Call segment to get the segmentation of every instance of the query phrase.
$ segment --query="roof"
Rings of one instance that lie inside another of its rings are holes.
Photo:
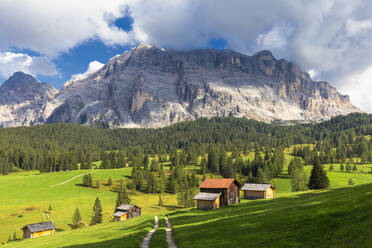
[[[126,212],[118,211],[114,213],[113,216],[117,217],[121,217],[122,216],[126,213],[128,212]]]
[[[119,211],[125,211],[123,212],[127,211],[136,206],[137,208],[138,206],[131,204],[123,204],[119,206],[115,209]]]
[[[229,187],[232,183],[236,183],[239,187],[239,183],[234,179],[230,178],[228,179],[206,179],[200,184],[199,188],[229,188]]]
[[[258,184],[250,183],[246,183],[246,185],[245,183],[241,189],[243,190],[260,191],[265,191],[270,187],[276,188],[270,184]]]
[[[193,200],[213,200],[213,201],[217,199],[221,194],[222,193],[209,193],[201,192],[199,193],[195,196],[194,196]]]
[[[49,230],[54,229],[56,229],[55,225],[50,221],[49,222],[45,222],[39,223],[29,224],[23,227],[22,229],[28,228],[31,232],[37,232]]]

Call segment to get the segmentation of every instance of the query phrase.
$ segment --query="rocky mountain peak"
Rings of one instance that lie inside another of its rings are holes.
[[[187,51],[168,50],[160,49],[144,42],[136,47],[110,59],[106,65],[90,74],[68,81],[63,89],[59,92],[39,83],[29,75],[18,73],[12,76],[6,84],[19,90],[9,87],[0,94],[0,124],[8,126],[61,122],[69,122],[87,125],[96,124],[112,127],[163,127],[177,122],[196,119],[200,117],[230,116],[252,118],[267,122],[275,120],[309,122],[326,120],[334,116],[361,111],[352,105],[349,98],[338,93],[336,89],[326,82],[314,82],[307,73],[302,71],[298,65],[284,59],[276,59],[270,51],[264,50],[250,56],[229,50],[202,49]],[[28,85],[33,85],[26,91],[22,90]]]
[[[58,90],[46,83],[38,83],[33,76],[22,72],[16,72],[0,86],[0,125],[5,127],[10,126],[31,125],[43,122],[42,116],[46,104],[57,94]]]
[[[1,86],[3,90],[6,88],[10,89],[19,90],[30,88],[34,88],[37,87],[38,83],[33,77],[34,76],[18,71],[20,72],[15,72],[9,79],[4,82]]]

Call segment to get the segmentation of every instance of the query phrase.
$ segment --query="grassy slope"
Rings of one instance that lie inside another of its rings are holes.
[[[370,247],[372,243],[372,237],[370,233],[372,222],[372,184],[325,191],[319,191],[293,194],[289,197],[283,197],[271,200],[260,200],[245,202],[238,205],[211,211],[194,210],[186,211],[179,211],[169,216],[174,228],[174,238],[179,247],[191,247],[195,248],[202,247],[294,247]]]
[[[62,247],[67,248],[100,248],[107,247],[114,248],[118,247],[137,248],[140,246],[143,238],[146,234],[153,226],[153,216],[148,215],[122,222],[105,223],[94,226],[91,226],[79,229],[62,232],[58,232],[53,236],[48,236],[40,238],[26,240],[15,242],[11,242],[4,246],[0,246],[5,248],[12,247],[16,247],[39,248],[39,247],[50,248]]]
[[[16,231],[19,238],[22,234],[20,228],[27,224],[41,221],[42,211],[47,210],[50,203],[53,209],[50,220],[53,221],[59,230],[69,230],[74,208],[79,207],[83,219],[87,224],[89,222],[95,197],[99,197],[102,203],[104,222],[111,220],[117,194],[108,187],[102,184],[106,183],[109,175],[114,181],[129,176],[132,168],[123,168],[125,169],[107,170],[99,170],[92,174],[94,180],[101,180],[102,183],[100,189],[87,188],[75,185],[81,183],[82,178],[80,177],[66,184],[52,188],[49,186],[62,182],[75,176],[86,173],[86,171],[77,171],[40,174],[35,172],[21,173],[5,176],[0,176],[0,193],[1,197],[0,206],[0,243],[7,241],[9,235]],[[163,196],[164,207],[160,208],[156,206],[158,202],[158,194],[146,194],[138,192],[131,196],[132,202],[142,207],[143,214],[160,214],[172,210],[177,209],[177,201],[175,195],[165,194]]]

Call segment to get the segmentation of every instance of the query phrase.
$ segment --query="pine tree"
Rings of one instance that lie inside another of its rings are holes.
[[[325,170],[324,172],[323,167],[321,164],[319,160],[318,160],[314,163],[313,167],[308,185],[309,188],[312,189],[324,189],[329,187],[329,180],[327,176]]]
[[[292,172],[292,176],[291,180],[292,190],[294,192],[299,191],[303,191],[308,189],[307,184],[307,178],[306,174],[302,168],[302,170],[299,168],[294,168]]]
[[[110,175],[108,179],[107,185],[110,186],[112,185],[112,180]]]
[[[127,193],[125,185],[123,180],[121,180],[120,183],[120,188],[117,197],[116,206],[115,208],[123,204],[130,204],[131,200],[129,197],[128,193]]]
[[[93,215],[91,220],[90,225],[95,225],[101,223],[102,223],[102,209],[100,201],[98,197],[97,197],[94,204],[93,209]]]
[[[350,186],[355,184],[355,183],[351,177],[348,181],[348,185],[350,185]]]
[[[76,208],[72,219],[73,224],[73,228],[79,228],[81,223],[82,218],[81,217],[80,212],[78,208]]]
[[[159,197],[158,206],[161,207],[163,206],[163,201],[160,193]]]
[[[258,169],[257,178],[257,182],[260,183],[267,183],[268,179],[267,180],[267,176],[265,172],[262,168],[260,168]]]

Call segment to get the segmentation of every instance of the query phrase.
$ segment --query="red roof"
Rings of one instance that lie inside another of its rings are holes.
[[[236,181],[236,183],[239,187],[239,183],[234,179],[228,178],[230,179],[206,179],[200,184],[199,188],[229,188],[230,185]]]

